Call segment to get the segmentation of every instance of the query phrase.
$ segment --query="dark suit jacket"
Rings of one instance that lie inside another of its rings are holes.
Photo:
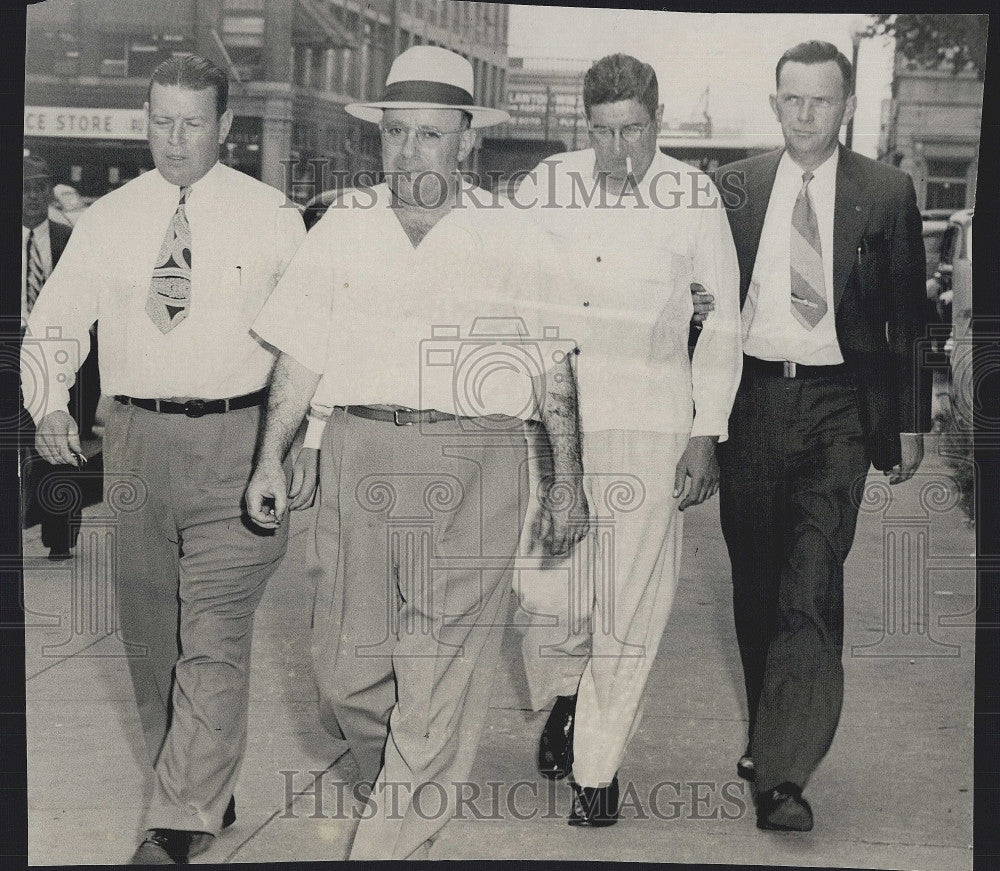
[[[931,427],[931,369],[921,363],[927,351],[925,264],[921,219],[911,178],[899,170],[857,154],[841,146],[837,172],[833,240],[833,293],[837,336],[844,360],[855,376],[862,427],[875,468],[885,471],[900,462],[900,432],[927,432]],[[716,176],[727,210],[739,261],[741,304],[745,303],[774,180],[783,149],[721,167]]]
[[[54,221],[49,220],[49,229],[52,263],[53,270],[55,268],[67,244],[71,234],[71,227]]]
[[[49,231],[52,266],[53,270],[58,263],[71,235],[72,228],[63,224],[49,220]],[[34,445],[34,422],[22,405],[19,415],[19,427],[20,435],[19,444],[30,447]],[[80,401],[77,397],[78,393],[77,385],[80,380],[78,376],[77,382],[70,390],[69,412],[79,421],[79,413]]]

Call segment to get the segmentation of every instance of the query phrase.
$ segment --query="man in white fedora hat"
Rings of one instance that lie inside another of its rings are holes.
[[[311,497],[318,455],[320,488],[310,560],[315,582],[313,653],[322,709],[334,716],[367,782],[374,784],[352,846],[351,859],[421,858],[456,807],[457,793],[468,779],[485,721],[508,608],[513,562],[527,501],[525,419],[539,416],[553,446],[555,472],[565,480],[576,514],[545,504],[539,535],[552,553],[564,553],[587,532],[574,375],[565,345],[529,339],[514,298],[541,293],[556,280],[544,235],[515,211],[495,207],[488,193],[463,183],[457,168],[474,147],[477,129],[508,119],[504,111],[474,105],[473,71],[468,61],[443,48],[420,46],[405,51],[393,63],[382,100],[347,106],[352,115],[380,126],[385,183],[342,193],[314,227],[254,325],[255,333],[282,352],[273,374],[266,426],[246,500],[251,517],[263,527],[278,527],[288,510]],[[333,409],[328,422],[311,422],[303,456],[312,458],[312,480],[304,487],[296,475],[291,490],[281,463],[311,402]]]

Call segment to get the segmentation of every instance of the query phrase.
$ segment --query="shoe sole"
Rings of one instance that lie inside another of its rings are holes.
[[[801,827],[763,821],[757,820],[757,828],[763,830],[786,832],[806,832],[811,831],[813,827],[811,824],[806,827]]]
[[[572,769],[562,770],[564,769],[545,769],[539,768],[539,773],[547,779],[555,781],[561,780],[567,777],[571,773]]]
[[[612,826],[618,822],[618,817],[611,819],[592,819],[572,818],[568,820],[568,825],[576,827],[589,827],[600,828]]]

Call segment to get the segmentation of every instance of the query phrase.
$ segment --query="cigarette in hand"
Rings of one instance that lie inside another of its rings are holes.
[[[633,168],[631,158],[629,155],[626,155],[626,165],[627,177],[633,177]]]

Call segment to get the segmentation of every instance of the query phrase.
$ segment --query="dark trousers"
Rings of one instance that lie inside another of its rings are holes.
[[[21,449],[21,487],[22,527],[28,528],[38,523],[40,527],[42,545],[57,552],[69,552],[75,545],[79,535],[81,511],[84,500],[80,470],[70,465],[51,465],[41,457],[33,447],[26,445]]]
[[[870,462],[860,426],[855,389],[848,376],[788,379],[745,370],[729,422],[730,439],[718,449],[721,468],[720,507],[722,526],[732,564],[735,627],[743,666],[749,717],[750,749],[755,762],[758,787],[762,792],[787,781],[803,787],[832,743],[843,701],[843,565],[853,542],[860,494]]]
[[[80,469],[71,465],[51,465],[40,456],[34,447],[35,433],[34,422],[22,403],[18,423],[20,451],[22,528],[27,528],[40,523],[42,545],[58,552],[66,552],[74,547],[78,539],[82,506],[100,501],[101,473],[99,458]],[[68,410],[78,425],[82,439],[89,438],[100,393],[97,340],[95,331],[90,352],[77,374],[76,380],[70,391]]]

